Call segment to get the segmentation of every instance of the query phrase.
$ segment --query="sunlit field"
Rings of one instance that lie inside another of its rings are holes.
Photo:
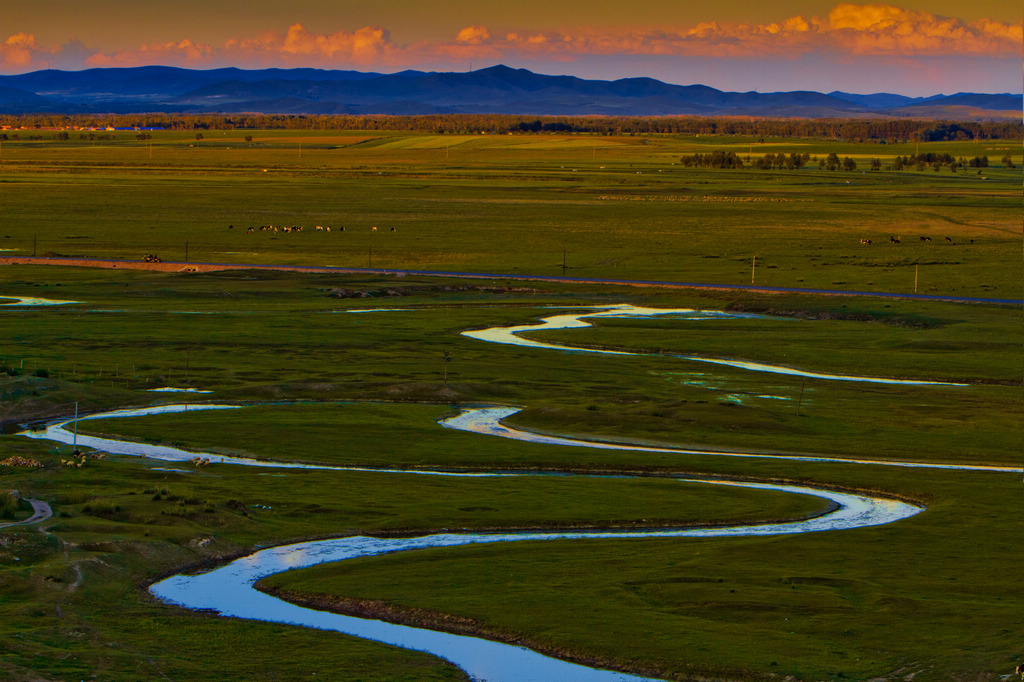
[[[169,261],[298,264],[585,277],[903,292],[1018,299],[1021,180],[1019,148],[1002,141],[878,144],[789,139],[759,140],[692,136],[446,135],[312,131],[204,131],[202,141],[190,134],[155,131],[152,140],[138,140],[129,132],[107,133],[112,139],[6,141],[0,150],[0,179],[4,184],[4,226],[0,246],[12,255],[46,254],[135,259],[151,253]],[[766,153],[805,153],[813,157],[806,168],[790,171],[682,169],[682,155],[725,149],[754,160]],[[930,152],[962,158],[989,157],[988,168],[885,170],[896,156]],[[857,160],[856,171],[819,171],[816,161],[831,153]],[[303,227],[302,233],[259,231],[260,226]],[[1002,168],[999,160],[1008,153],[1016,168]],[[870,171],[870,160],[878,158],[882,170]]]
[[[146,591],[159,578],[299,540],[362,535],[401,537],[439,532],[720,526],[805,519],[829,510],[819,497],[680,482],[678,477],[802,484],[903,500],[926,508],[919,515],[886,525],[785,536],[522,542],[405,552],[277,574],[259,586],[296,602],[513,642],[570,660],[669,680],[1000,680],[1024,657],[1019,624],[1021,366],[1020,305],[523,281],[516,274],[732,284],[1019,300],[1021,176],[1019,142],[1009,169],[999,164],[1011,142],[920,143],[920,150],[990,158],[988,168],[885,170],[895,156],[917,153],[915,145],[662,136],[442,135],[321,131],[203,131],[203,135],[157,131],[149,141],[121,131],[109,139],[0,143],[0,256],[42,254],[140,260],[144,254],[189,261],[492,273],[483,279],[369,273],[321,274],[248,270],[199,273],[0,264],[0,462],[0,477],[0,677],[13,680],[268,679],[465,680],[468,675],[439,658],[328,632],[228,618],[163,604]],[[76,432],[203,452],[208,466],[116,455],[73,459],[71,445],[17,435],[50,420],[120,408],[185,402],[242,405],[237,409],[80,421]],[[525,337],[578,351],[490,343],[460,333],[625,304],[722,312],[735,316],[603,317],[588,327],[523,333]],[[683,169],[680,157],[717,148],[752,157],[782,151],[856,158],[856,171]],[[476,405],[518,408],[507,424],[530,432],[653,449],[636,450],[533,443],[443,428],[438,422]],[[703,360],[749,361],[788,370],[918,383],[864,383],[758,371]],[[220,463],[218,456],[363,469],[354,471],[253,468]],[[50,503],[54,516],[38,524],[14,526],[32,511],[11,492]],[[492,478],[433,477],[422,472],[517,474]],[[71,302],[59,305],[8,305],[23,296]]]

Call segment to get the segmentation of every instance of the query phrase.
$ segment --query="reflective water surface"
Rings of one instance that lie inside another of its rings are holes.
[[[720,311],[701,311],[690,309],[659,309],[639,307],[627,304],[621,304],[597,311],[557,315],[544,318],[538,323],[460,332],[465,336],[487,342],[574,352],[616,355],[644,355],[640,353],[575,347],[532,340],[519,335],[524,332],[592,327],[584,318],[649,317],[657,316],[690,319],[722,319],[760,317],[754,315],[729,313]],[[693,355],[675,355],[681,359],[697,362],[716,364],[754,371],[828,380],[888,384],[965,386],[965,384],[920,380],[909,380],[815,372],[780,366],[735,359],[712,358]]]
[[[680,485],[711,485],[753,488],[816,496],[832,503],[832,509],[816,517],[782,523],[741,525],[709,528],[643,529],[620,531],[497,533],[443,533],[414,538],[347,537],[264,549],[213,570],[194,575],[177,575],[152,585],[149,591],[160,599],[189,608],[214,610],[220,615],[328,629],[397,646],[424,651],[453,662],[477,680],[516,682],[559,680],[590,682],[650,679],[594,669],[547,657],[519,646],[323,612],[294,605],[256,591],[253,586],[258,579],[282,571],[353,558],[427,548],[501,542],[671,538],[761,536],[841,530],[890,523],[918,514],[922,508],[898,501],[807,487],[718,480],[677,479]],[[510,432],[539,443],[573,444],[591,447],[615,447],[511,431],[496,421],[516,411],[514,407],[470,411],[445,422],[443,426],[508,437]],[[191,459],[201,452],[79,435],[78,443],[112,452],[175,461]],[[215,404],[198,406],[168,405],[92,415],[83,420],[214,409],[221,410],[239,409],[234,405]],[[227,464],[268,467],[352,470],[340,467],[324,467],[213,456]],[[66,429],[70,421],[64,421],[39,432],[24,432],[25,436],[69,442],[75,436]],[[409,472],[386,470],[381,473],[459,476],[527,476],[544,474]]]

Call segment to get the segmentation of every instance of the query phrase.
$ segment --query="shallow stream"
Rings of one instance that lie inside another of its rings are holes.
[[[152,585],[149,591],[160,599],[189,608],[214,610],[221,615],[331,630],[400,647],[425,651],[450,661],[475,678],[492,682],[520,682],[558,680],[601,682],[650,679],[582,666],[551,658],[515,645],[328,613],[294,605],[255,590],[257,580],[278,572],[349,559],[417,549],[500,542],[588,540],[760,536],[842,530],[891,523],[920,513],[922,507],[884,498],[849,494],[818,488],[720,480],[677,479],[680,485],[716,485],[772,490],[818,497],[830,502],[833,509],[816,517],[783,523],[738,525],[708,528],[642,529],[622,531],[491,533],[445,533],[413,538],[346,537],[263,549],[218,568],[193,575],[177,575]],[[358,469],[253,460],[89,436],[77,435],[78,444],[113,453],[146,457],[167,461],[185,461],[202,456],[227,464],[281,468],[377,471],[382,473],[457,476],[540,476],[545,474],[495,472],[465,473]],[[617,446],[532,434],[502,427],[497,420],[517,411],[514,407],[472,410],[442,423],[446,427],[537,442],[608,448]],[[173,412],[240,409],[234,405],[168,405],[90,415],[82,420],[129,417]],[[25,436],[69,443],[77,436],[66,429],[72,421],[65,421],[38,432],[24,432]]]

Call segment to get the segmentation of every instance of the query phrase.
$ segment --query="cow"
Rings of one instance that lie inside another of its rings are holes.
[[[948,237],[945,237],[945,242],[951,243],[953,242],[952,238]]]
[[[376,226],[372,226],[371,228],[371,232],[375,232],[377,231],[377,227]]]
[[[872,243],[870,239],[861,239],[860,242],[860,244],[865,245],[869,245]]]
[[[920,239],[920,241],[925,242],[931,242],[931,241],[930,237],[925,236],[921,236]]]
[[[396,232],[396,228],[395,227],[391,227],[390,230],[390,232]]]
[[[901,242],[899,237],[891,236],[890,237],[890,243],[895,244],[900,244]]]

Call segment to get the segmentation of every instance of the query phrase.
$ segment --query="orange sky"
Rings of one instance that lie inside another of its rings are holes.
[[[900,5],[824,2],[817,0],[719,0],[713,3],[681,0],[579,1],[488,3],[477,0],[380,0],[373,2],[342,0],[250,0],[246,3],[188,0],[160,3],[137,0],[35,0],[6,8],[0,20],[0,73],[18,73],[44,68],[78,69],[99,66],[173,65],[193,68],[302,66],[388,72],[406,69],[461,71],[500,63],[546,73],[608,79],[644,75],[679,84],[701,83],[728,90],[843,90],[851,92],[887,91],[915,95],[958,91],[1021,92],[1022,6],[1020,0],[904,0]]]

